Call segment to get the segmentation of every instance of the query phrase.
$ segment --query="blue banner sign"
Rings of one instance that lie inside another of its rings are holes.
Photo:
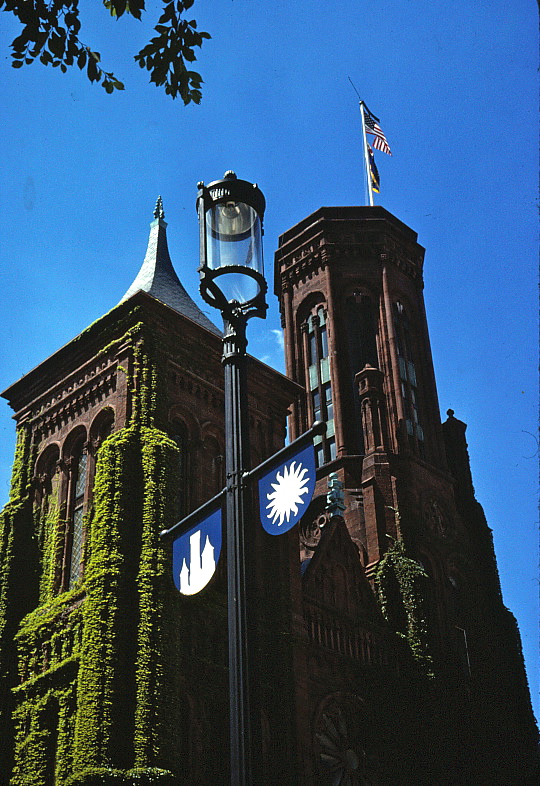
[[[173,541],[173,577],[175,585],[180,592],[185,595],[194,595],[203,589],[214,575],[220,555],[222,540],[222,519],[221,508],[218,508],[205,519],[189,530],[183,533]]]
[[[288,531],[298,522],[307,508],[313,496],[315,485],[315,457],[313,445],[311,441],[307,446],[299,449],[261,477],[258,483],[259,491],[259,505],[261,522],[264,529],[271,535],[278,535]]]

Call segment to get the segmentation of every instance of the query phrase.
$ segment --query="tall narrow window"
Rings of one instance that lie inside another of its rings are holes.
[[[351,431],[357,444],[353,449],[362,454],[364,450],[364,445],[360,399],[355,381],[355,375],[359,372],[368,364],[378,369],[378,358],[376,344],[376,322],[371,298],[360,290],[356,290],[344,300],[344,317],[348,347],[348,355],[350,378],[350,388],[354,412],[354,424],[351,424]]]
[[[41,558],[40,599],[44,600],[53,587],[56,558],[55,548],[59,513],[59,488],[61,476],[57,471],[59,462],[59,449],[57,445],[52,445],[47,448],[37,461],[35,483],[36,491],[34,508],[37,520],[37,537]]]
[[[189,493],[190,493],[188,480],[189,474],[188,439],[187,429],[183,422],[179,420],[174,420],[172,428],[172,438],[176,444],[179,450],[177,466],[177,478],[178,480],[176,498],[176,509],[175,513],[179,517],[186,515],[189,509]]]
[[[225,483],[224,470],[224,451],[215,437],[211,435],[205,437],[203,444],[204,454],[204,463],[208,496],[212,496],[217,493],[223,488]]]
[[[394,322],[401,388],[407,432],[411,447],[422,456],[424,455],[424,435],[419,414],[417,377],[413,357],[410,325],[408,317],[402,304],[398,300],[394,305]]]
[[[311,410],[314,420],[323,420],[327,425],[325,438],[319,437],[315,438],[316,460],[318,467],[336,457],[336,448],[333,398],[330,377],[330,365],[328,343],[328,336],[325,311],[322,306],[318,306],[310,314],[305,324],[307,334],[306,349],[308,368],[309,387],[311,402]]]
[[[43,525],[47,518],[50,508],[51,498],[56,489],[55,479],[59,453],[57,446],[52,446],[46,450],[45,454],[40,457],[37,463],[36,476],[36,491],[35,502],[39,512],[40,527],[43,528]],[[41,532],[42,537],[45,532]]]
[[[75,468],[71,486],[72,491],[71,506],[71,548],[69,564],[69,589],[73,588],[79,579],[80,575],[83,547],[83,522],[88,460],[88,455],[81,445],[80,450],[75,454],[74,459]]]

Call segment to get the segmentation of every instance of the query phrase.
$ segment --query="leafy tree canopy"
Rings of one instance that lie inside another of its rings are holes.
[[[23,26],[22,32],[12,41],[12,65],[17,69],[38,59],[42,64],[57,67],[64,72],[73,65],[85,70],[89,80],[100,84],[108,93],[124,89],[123,83],[102,67],[100,54],[80,40],[79,0],[0,0],[0,10],[14,14]],[[185,103],[200,103],[202,78],[197,72],[188,70],[186,63],[196,60],[195,47],[202,46],[203,39],[211,38],[207,32],[198,32],[196,20],[187,21],[182,15],[193,5],[194,0],[163,0],[163,11],[154,29],[156,34],[134,58],[141,68],[146,68],[150,73],[150,81],[164,88],[166,93],[174,99],[179,95]],[[101,0],[111,16],[118,18],[127,13],[139,20],[145,9],[145,0]]]

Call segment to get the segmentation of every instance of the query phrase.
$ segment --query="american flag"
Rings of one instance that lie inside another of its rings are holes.
[[[363,106],[364,118],[366,129],[366,133],[372,134],[374,137],[372,147],[388,154],[392,155],[389,145],[386,138],[375,117]]]

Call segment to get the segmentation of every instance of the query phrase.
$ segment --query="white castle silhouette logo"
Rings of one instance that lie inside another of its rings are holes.
[[[195,594],[205,587],[210,580],[216,569],[216,563],[214,555],[215,551],[214,547],[211,543],[208,535],[203,549],[201,552],[201,530],[197,530],[189,537],[190,545],[190,550],[189,567],[184,558],[180,574],[180,593],[187,595],[191,595]]]

